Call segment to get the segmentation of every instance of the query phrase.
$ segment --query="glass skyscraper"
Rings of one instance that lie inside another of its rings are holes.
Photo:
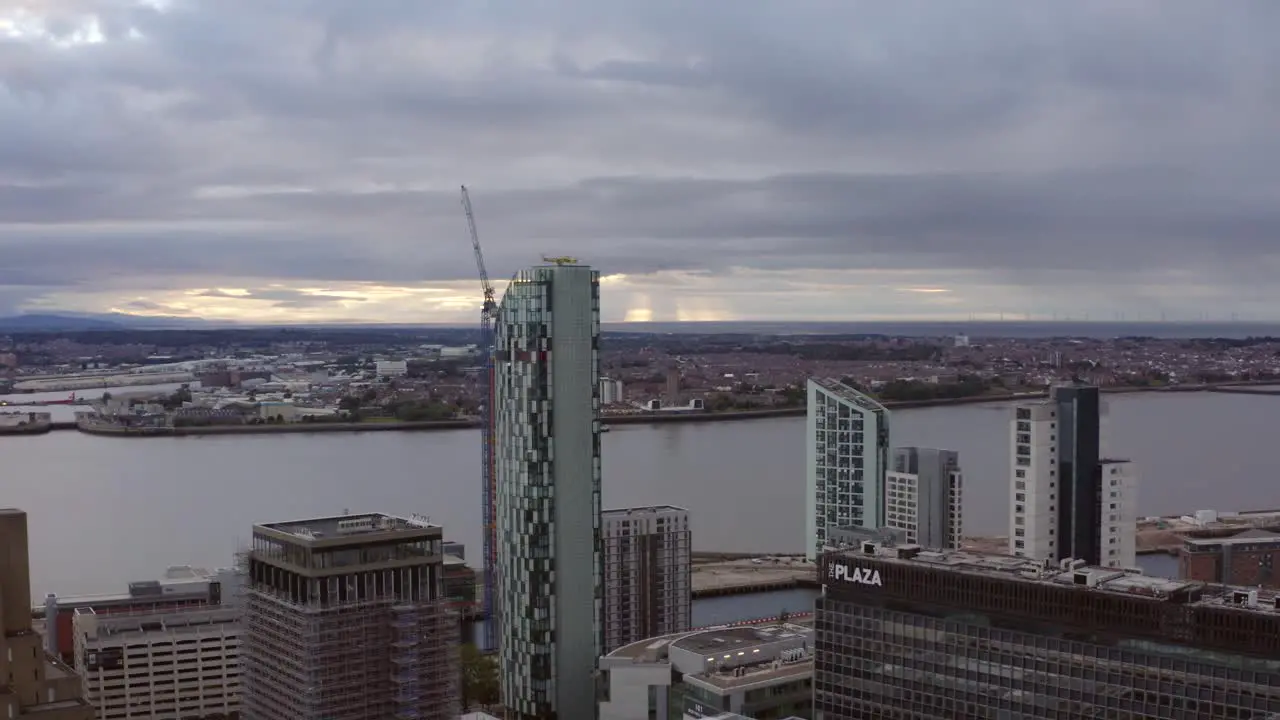
[[[498,575],[495,579],[502,626],[499,635],[503,703],[519,718],[590,719],[596,712],[594,671],[602,651],[602,569],[599,392],[599,277],[594,270],[565,260],[521,271],[511,280],[496,318],[494,394]]]

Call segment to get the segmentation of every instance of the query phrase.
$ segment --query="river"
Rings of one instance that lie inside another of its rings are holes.
[[[122,439],[61,431],[35,437],[0,437],[0,505],[21,507],[30,513],[33,595],[112,592],[131,580],[154,578],[169,565],[225,566],[250,537],[252,523],[367,510],[425,514],[444,524],[448,538],[466,543],[471,558],[480,556],[478,432],[456,431]],[[802,551],[804,463],[803,418],[720,423],[617,426],[603,438],[604,500],[609,507],[667,503],[690,508],[696,549],[755,552]],[[1280,397],[1196,393],[1111,396],[1107,426],[1111,455],[1126,455],[1139,463],[1142,482],[1139,509],[1147,515],[1280,506],[1280,487],[1268,452],[1280,417]],[[1007,514],[1008,409],[1000,406],[974,405],[894,411],[891,430],[895,444],[936,445],[958,450],[966,473],[965,522],[969,534],[1004,534]]]

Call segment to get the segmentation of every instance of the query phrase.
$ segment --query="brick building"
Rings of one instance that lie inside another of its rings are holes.
[[[1280,567],[1280,532],[1262,529],[1250,529],[1231,534],[1215,533],[1209,536],[1185,537],[1179,553],[1179,575],[1183,579],[1251,587],[1280,588],[1280,575],[1275,570]]]

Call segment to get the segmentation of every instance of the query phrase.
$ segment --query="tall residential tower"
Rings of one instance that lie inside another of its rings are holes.
[[[601,536],[599,389],[599,273],[563,257],[552,264],[522,271],[513,278],[499,307],[495,330],[494,412],[498,545],[497,602],[502,620],[499,648],[503,704],[519,719],[588,720],[595,716],[594,672],[603,648],[601,613],[603,551]]]
[[[605,552],[603,622],[606,654],[622,646],[645,639],[688,630],[691,624],[691,536],[688,510],[670,506],[610,509],[603,513],[603,537]]]
[[[890,468],[887,474],[886,526],[903,531],[905,542],[933,549],[960,549],[963,529],[962,520],[963,479],[957,452],[932,448],[904,447],[893,450]]]
[[[1135,564],[1134,543],[1136,516],[1137,477],[1131,462],[1102,457],[1100,393],[1098,387],[1074,384],[1052,387],[1048,400],[1016,405],[1011,423],[1011,489],[1009,547],[1011,554],[1042,560],[1076,559],[1104,567],[1131,567]]]
[[[884,525],[885,484],[889,446],[889,413],[883,404],[834,379],[812,379],[808,381],[806,520],[806,555],[811,562],[820,558],[829,529],[853,526],[875,529]]]

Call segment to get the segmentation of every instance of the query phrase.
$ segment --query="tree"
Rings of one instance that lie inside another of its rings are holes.
[[[464,711],[468,709],[475,703],[487,708],[499,702],[500,689],[498,668],[494,656],[482,654],[474,644],[466,644],[461,647],[462,671],[462,702]]]

